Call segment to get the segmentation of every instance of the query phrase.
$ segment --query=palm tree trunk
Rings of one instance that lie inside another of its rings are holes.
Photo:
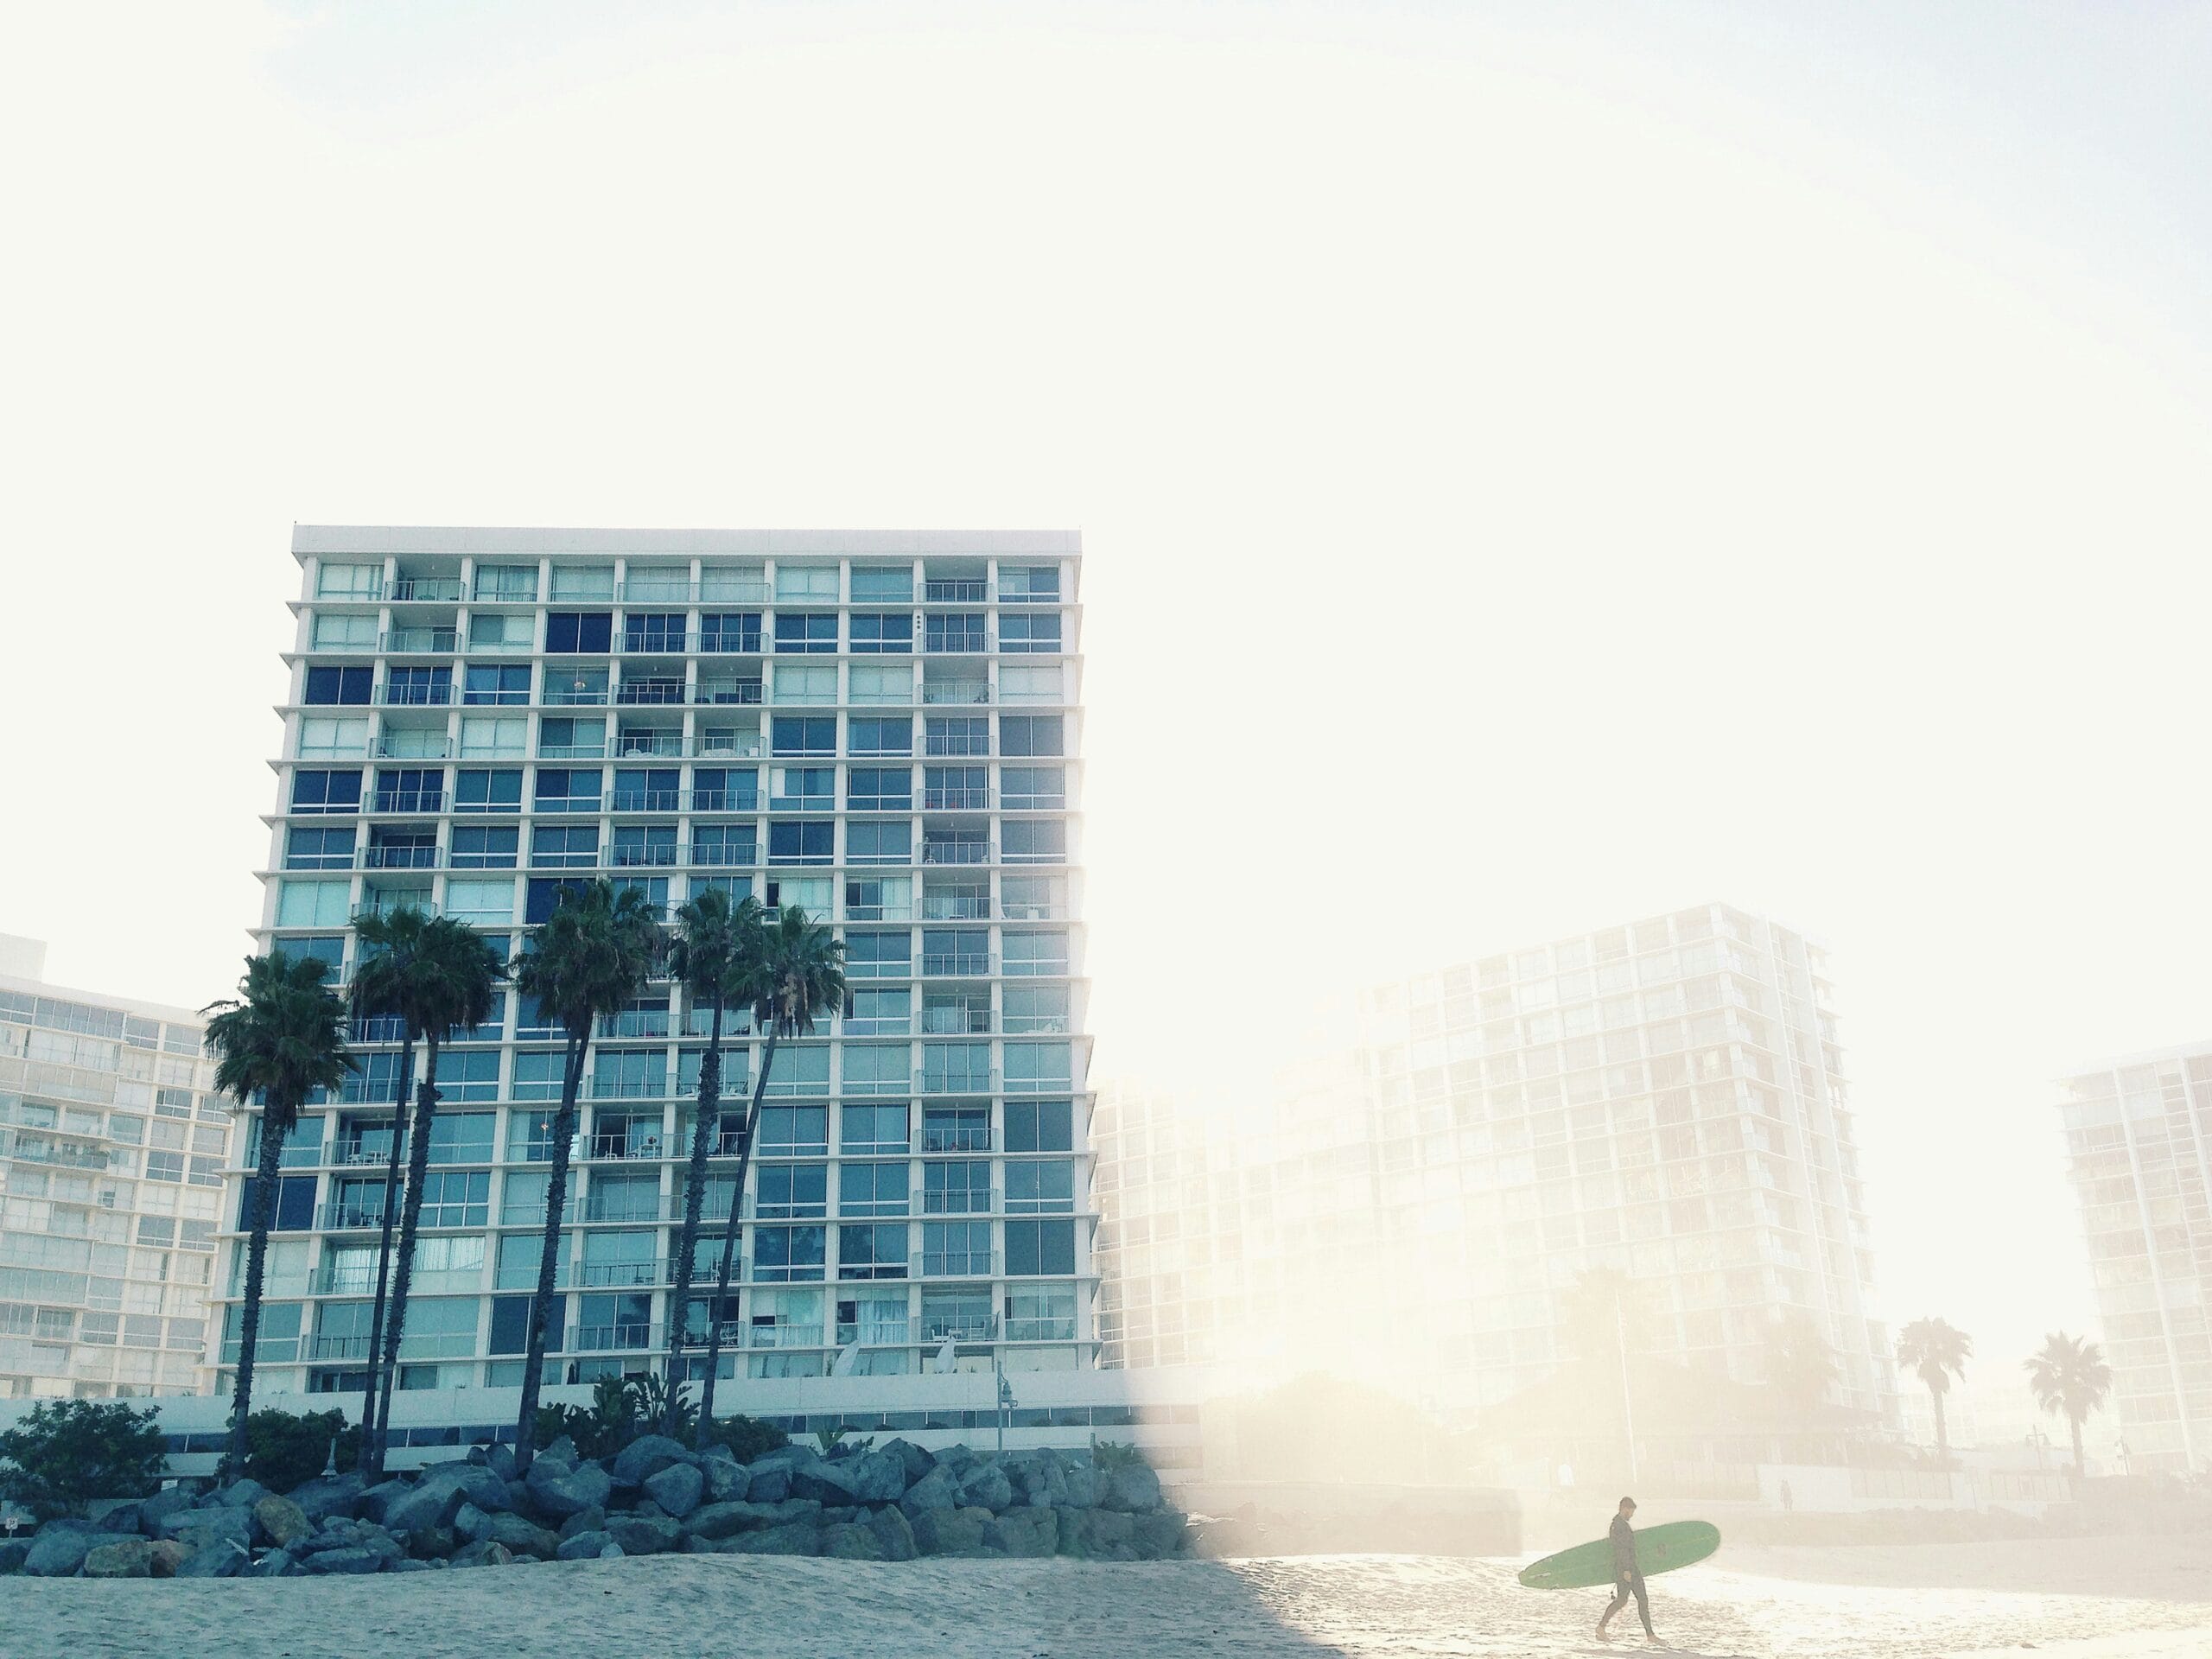
[[[1948,1446],[1943,1392],[1931,1387],[1930,1390],[1939,1460],[1948,1465]]]
[[[2086,1476],[2083,1446],[2083,1426],[2086,1414],[2069,1414],[2075,1478],[2077,1482],[2085,1479]]]
[[[371,1433],[378,1395],[378,1384],[399,1188],[404,1128],[410,1088],[413,1047],[411,1038],[404,1043],[387,1166],[368,1359],[369,1368],[365,1387],[360,1463],[367,1479],[372,1483],[382,1477],[383,1449]]]
[[[777,1044],[778,1031],[772,1023],[765,1045],[760,1071],[749,1103],[730,1204],[730,1211],[717,1276],[715,1298],[710,1311],[708,1360],[702,1388],[696,1444],[702,1448],[709,1443],[712,1430],[714,1405],[721,1342],[722,1311],[727,1303],[741,1219],[745,1187],[756,1137],[758,1119]]]
[[[435,1084],[439,1055],[438,1036],[435,1030],[424,1033],[424,1071],[417,1089],[408,1160],[408,1176],[398,1240],[388,1325],[383,1334],[385,1344],[381,1394],[374,1436],[377,1466],[382,1469],[387,1447],[390,1413],[397,1373],[427,1172],[429,1135],[438,1098]]]
[[[578,1099],[589,1033],[588,1027],[582,1035],[571,1032],[561,1105],[553,1125],[552,1165],[548,1192],[537,1288],[530,1313],[514,1455],[518,1474],[526,1473],[534,1457],[536,1425],[546,1345],[546,1328],[554,1298],[572,1144],[578,1115]]]
[[[281,1165],[283,1133],[271,1130],[270,1113],[264,1109],[251,1212],[240,1329],[240,1345],[228,1443],[222,1466],[225,1478],[243,1478],[248,1455],[248,1424],[255,1359],[261,1315],[266,1256]]]
[[[693,1259],[701,1224],[709,1155],[719,1127],[720,1058],[726,999],[718,992],[714,997],[709,1045],[702,1059],[695,1129],[686,1182],[684,1211],[668,1306],[669,1351],[667,1368],[667,1399],[661,1433],[673,1436],[678,1414],[682,1357],[693,1276]]]

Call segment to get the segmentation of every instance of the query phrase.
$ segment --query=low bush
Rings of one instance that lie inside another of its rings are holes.
[[[47,1516],[79,1510],[91,1498],[143,1497],[156,1491],[165,1462],[166,1446],[155,1409],[137,1410],[120,1402],[66,1400],[36,1406],[16,1427],[0,1434],[0,1493]]]
[[[297,1414],[272,1408],[251,1413],[247,1422],[249,1450],[245,1474],[276,1492],[284,1493],[321,1473],[328,1463],[333,1439],[336,1439],[336,1465],[341,1472],[353,1469],[359,1459],[361,1436],[359,1427],[349,1427],[342,1409]]]

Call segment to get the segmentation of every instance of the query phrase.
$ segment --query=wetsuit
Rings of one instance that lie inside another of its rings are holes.
[[[1613,1554],[1615,1586],[1614,1597],[1600,1620],[1600,1630],[1624,1607],[1632,1594],[1646,1635],[1656,1637],[1650,1621],[1645,1581],[1637,1565],[1633,1528],[1626,1516],[1617,1514],[1608,1530]]]

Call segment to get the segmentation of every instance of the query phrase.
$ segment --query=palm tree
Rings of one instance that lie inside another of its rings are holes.
[[[696,1111],[684,1192],[684,1213],[676,1255],[668,1319],[667,1401],[661,1433],[674,1434],[682,1402],[682,1357],[710,1156],[718,1138],[721,1086],[721,1052],[728,1001],[748,995],[748,978],[760,958],[761,909],[749,893],[734,906],[722,890],[710,887],[679,906],[670,960],[671,973],[712,1007],[708,1046],[701,1058]]]
[[[657,909],[639,889],[596,879],[563,889],[550,918],[536,931],[512,972],[517,988],[559,1020],[563,1031],[564,1058],[561,1101],[551,1128],[552,1166],[548,1189],[537,1287],[530,1312],[516,1446],[517,1468],[526,1471],[532,1459],[549,1316],[554,1305],[563,1224],[582,1080],[595,1020],[620,1011],[639,995],[664,949]]]
[[[346,1049],[346,1007],[325,982],[328,966],[319,958],[273,953],[248,958],[237,997],[208,1005],[205,1041],[218,1058],[214,1086],[245,1106],[258,1096],[262,1102],[258,1154],[249,1217],[249,1240],[232,1413],[223,1470],[232,1477],[243,1472],[247,1454],[247,1430],[268,1245],[284,1140],[296,1124],[301,1109],[314,1092],[338,1089],[355,1065]]]
[[[2075,1478],[2085,1477],[2082,1431],[2088,1415],[2103,1405],[2109,1394],[2113,1376],[2098,1344],[2060,1332],[2048,1336],[2042,1349],[2024,1363],[2031,1392],[2044,1412],[2064,1414],[2070,1423]]]
[[[409,1046],[419,1041],[424,1055],[410,1132],[407,1175],[387,1322],[372,1332],[382,1340],[381,1364],[372,1351],[369,1398],[365,1401],[362,1459],[370,1479],[382,1472],[428,1171],[429,1141],[438,1098],[436,1085],[441,1043],[453,1030],[471,1031],[491,1016],[506,969],[483,937],[466,923],[404,905],[386,913],[362,916],[355,925],[364,951],[352,986],[356,1008],[397,1017]],[[385,1207],[388,1236],[392,1187],[388,1179]],[[398,1114],[395,1113],[392,1163],[398,1158]],[[385,1262],[379,1257],[379,1286],[385,1278]]]
[[[742,1212],[744,1192],[763,1097],[779,1039],[810,1034],[817,1017],[842,1005],[844,1000],[843,945],[827,927],[810,921],[803,907],[786,906],[753,936],[757,952],[739,975],[753,1004],[755,1027],[766,1032],[766,1039],[746,1119],[709,1326],[708,1351],[699,1416],[698,1443],[703,1448],[710,1436],[723,1323]]]
[[[1930,1393],[1939,1460],[1948,1463],[1948,1455],[1944,1402],[1952,1377],[1963,1378],[1963,1363],[1972,1356],[1972,1338],[1940,1318],[1923,1318],[1905,1325],[1897,1338],[1897,1357],[1900,1365],[1916,1371]]]

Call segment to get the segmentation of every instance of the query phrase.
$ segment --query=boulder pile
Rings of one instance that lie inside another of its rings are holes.
[[[646,1434],[607,1460],[583,1459],[565,1437],[543,1449],[521,1478],[509,1448],[495,1446],[370,1486],[354,1474],[313,1479],[282,1496],[246,1479],[205,1491],[181,1485],[109,1510],[96,1521],[55,1519],[27,1538],[0,1543],[0,1573],[102,1578],[270,1576],[414,1571],[671,1553],[785,1554],[899,1562],[921,1556],[1068,1556],[1112,1560],[1159,1560],[1189,1553],[1187,1517],[1165,1507],[1158,1478],[1140,1462],[1101,1465],[1088,1450],[1032,1449],[993,1455],[957,1446],[931,1453],[904,1440],[823,1454],[790,1445],[743,1465],[718,1446],[700,1453],[672,1439]]]

